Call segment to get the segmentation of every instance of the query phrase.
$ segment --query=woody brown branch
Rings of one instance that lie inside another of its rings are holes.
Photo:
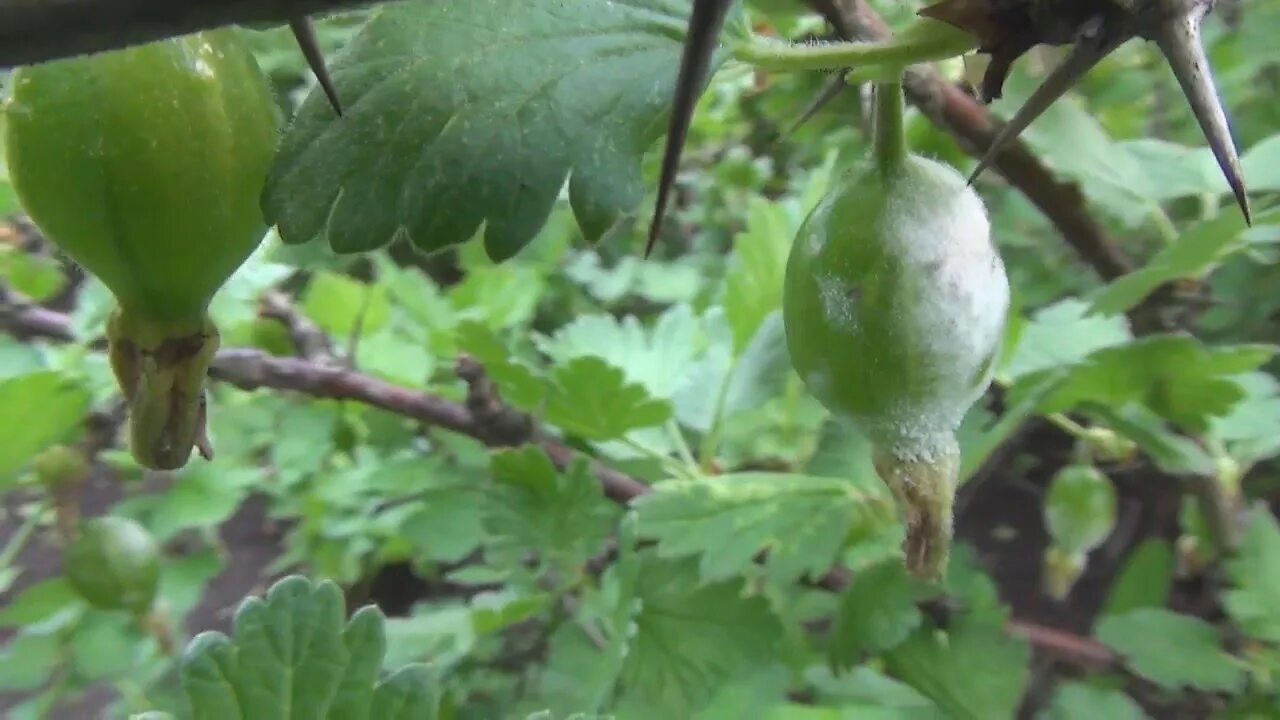
[[[371,0],[0,0],[0,69],[125,47],[233,24],[284,23],[294,18],[371,4]]]
[[[633,477],[586,456],[556,440],[540,437],[529,417],[502,402],[479,362],[465,356],[459,358],[455,369],[469,386],[468,403],[461,404],[432,394],[397,386],[339,365],[321,364],[304,358],[276,357],[258,349],[228,348],[219,351],[209,373],[215,379],[247,391],[265,388],[297,392],[310,397],[356,401],[426,424],[467,435],[496,448],[535,442],[561,470],[586,457],[606,496],[623,506],[651,491],[649,486]],[[75,340],[68,316],[31,303],[0,285],[0,329],[22,339],[67,342]],[[1117,661],[1109,649],[1089,639],[1028,623],[1011,622],[1009,629],[1046,652],[1089,666],[1112,666]],[[844,566],[836,566],[810,584],[838,593],[852,580],[852,573]],[[276,317],[289,315],[279,306],[269,312]]]

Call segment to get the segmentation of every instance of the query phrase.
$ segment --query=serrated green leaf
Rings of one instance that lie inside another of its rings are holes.
[[[1039,720],[1145,720],[1146,716],[1139,705],[1120,690],[1102,688],[1079,682],[1065,682],[1056,689],[1048,707],[1037,716]]]
[[[557,364],[564,364],[581,357],[598,357],[625,373],[627,380],[643,385],[654,398],[669,399],[680,387],[703,342],[701,324],[689,306],[682,304],[671,307],[661,314],[651,328],[645,328],[635,316],[628,316],[620,320],[608,315],[586,315],[578,317],[555,332],[553,336],[536,338],[539,349]]]
[[[1009,360],[1000,371],[1000,376],[1013,381],[1030,373],[1076,364],[1095,351],[1129,342],[1132,336],[1123,318],[1088,317],[1088,305],[1072,297],[1037,311],[1023,327]]]
[[[974,617],[961,620],[944,633],[923,626],[884,657],[890,674],[901,679],[932,700],[942,709],[958,720],[1013,720],[1029,676],[1030,646],[1024,639],[1008,637],[1002,623]]]
[[[1224,594],[1224,603],[1229,614],[1248,636],[1275,643],[1280,643],[1280,580],[1280,528],[1275,517],[1264,504],[1253,509],[1248,522],[1248,527],[1237,554],[1227,562],[1226,567],[1232,588]]]
[[[748,202],[744,230],[734,237],[733,260],[725,280],[724,306],[733,335],[735,352],[740,352],[745,349],[761,324],[768,315],[781,307],[783,283],[789,250],[797,229],[792,218],[779,203],[757,197]]]
[[[265,194],[265,211],[287,242],[305,242],[321,234],[339,252],[364,252],[402,236],[428,252],[467,241],[484,224],[486,250],[495,259],[507,259],[524,247],[546,221],[566,179],[575,216],[588,239],[597,240],[643,197],[639,157],[662,132],[683,43],[689,5],[675,0],[583,0],[567,5],[559,0],[529,0],[513,5],[503,0],[461,3],[401,3],[383,7],[332,65],[331,74],[348,111],[338,119],[320,95],[310,97],[287,132]]]
[[[1277,348],[1267,345],[1244,345],[1208,347],[1188,334],[1166,334],[1146,337],[1125,345],[1101,349],[1091,354],[1085,362],[1069,371],[1064,380],[1041,405],[1042,412],[1066,412],[1086,402],[1118,408],[1140,401],[1167,419],[1193,432],[1202,432],[1207,429],[1210,418],[1227,414],[1245,393],[1231,377],[1255,370],[1275,355]]]
[[[899,561],[895,559],[859,571],[850,583],[841,593],[827,654],[836,668],[847,669],[858,663],[864,653],[871,653],[889,649],[906,639],[921,624],[922,616],[915,603],[920,592]]]
[[[597,356],[577,357],[556,368],[550,378],[551,383],[543,413],[547,421],[558,426],[567,433],[588,440],[601,441],[619,438],[636,429],[660,425],[671,417],[672,407],[669,402],[652,397],[642,385],[628,382],[622,371]]]
[[[1165,247],[1138,270],[1116,279],[1093,297],[1090,312],[1105,315],[1118,315],[1139,304],[1144,298],[1161,285],[1177,279],[1201,277],[1222,259],[1248,245],[1242,236],[1248,227],[1239,213],[1224,213],[1213,218],[1201,221],[1184,232],[1171,244]],[[1280,210],[1273,210],[1254,214],[1253,227],[1280,223]]]
[[[484,526],[499,538],[493,545],[521,554],[532,550],[549,556],[554,560],[576,567],[599,550],[611,532],[618,509],[606,501],[600,483],[591,474],[586,462],[578,462],[561,474],[540,448],[529,446],[524,448],[498,451],[492,455],[491,470],[495,483],[492,493],[493,501],[486,509]]]
[[[634,635],[620,679],[625,695],[616,711],[624,717],[688,717],[705,705],[724,684],[773,662],[783,628],[764,599],[743,597],[741,583],[736,580],[703,585],[694,562],[667,562],[647,554],[642,561],[636,581],[639,609],[634,618]]]
[[[38,453],[53,444],[67,438],[78,430],[89,407],[90,393],[77,382],[56,371],[37,371],[0,380],[0,417],[12,419],[21,418],[21,422],[5,422],[5,432],[0,436],[0,487],[15,479],[14,473]]]
[[[641,535],[658,539],[658,555],[669,558],[697,558],[700,578],[711,583],[741,574],[761,551],[768,551],[766,565],[770,578],[782,584],[804,576],[822,575],[835,563],[849,535],[872,535],[893,526],[893,511],[886,494],[872,494],[839,479],[785,474],[743,473],[713,477],[705,480],[665,482],[632,504],[637,511]]]
[[[295,718],[330,720],[435,719],[440,698],[436,679],[421,668],[405,668],[375,686],[384,651],[383,616],[373,607],[362,609],[346,622],[341,591],[331,581],[316,583],[299,576],[289,576],[271,587],[264,598],[248,598],[235,613],[233,638],[214,632],[201,633],[188,644],[181,665],[182,683],[194,720],[291,720]]]
[[[1123,614],[1107,616],[1096,628],[1096,637],[1125,658],[1127,665],[1143,676],[1169,690],[1176,690],[1184,686],[1200,690],[1233,692],[1238,689],[1244,678],[1241,669],[1222,648],[1221,640],[1213,627],[1199,618],[1179,614],[1160,608],[1140,608]]]

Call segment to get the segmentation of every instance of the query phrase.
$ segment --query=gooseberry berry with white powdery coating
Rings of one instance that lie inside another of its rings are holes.
[[[896,496],[908,530],[904,547],[908,568],[920,576],[938,577],[945,565],[951,534],[953,497],[958,479],[959,449],[954,433],[968,410],[988,387],[998,358],[1009,304],[1009,286],[1002,261],[992,243],[984,204],[959,173],[947,165],[905,153],[900,128],[884,130],[886,123],[902,122],[892,108],[878,113],[876,149],[871,158],[841,178],[802,224],[789,258],[784,296],[784,319],[791,362],[810,391],[832,412],[848,420],[874,442],[876,469]],[[877,91],[877,104],[901,102],[900,85]]]

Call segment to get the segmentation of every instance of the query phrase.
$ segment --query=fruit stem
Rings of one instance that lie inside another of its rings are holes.
[[[825,70],[844,70],[871,65],[881,65],[902,68],[912,64],[950,59],[964,54],[978,46],[977,38],[948,24],[927,18],[919,18],[904,30],[887,39],[870,42],[840,42],[817,45],[790,44],[756,39],[738,44],[733,49],[734,58],[765,70],[782,71]]]
[[[904,120],[905,103],[901,79],[895,82],[883,82],[875,85],[875,120],[873,132],[873,149],[876,166],[883,177],[893,174],[901,167],[908,154]]]

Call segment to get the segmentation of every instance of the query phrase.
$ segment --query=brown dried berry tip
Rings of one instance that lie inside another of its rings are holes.
[[[930,581],[940,581],[946,570],[953,533],[953,507],[959,472],[959,451],[956,447],[953,452],[944,452],[934,457],[908,458],[897,457],[892,453],[877,453],[874,462],[878,474],[894,495],[905,529],[905,538],[902,546],[907,570],[919,578]]]

